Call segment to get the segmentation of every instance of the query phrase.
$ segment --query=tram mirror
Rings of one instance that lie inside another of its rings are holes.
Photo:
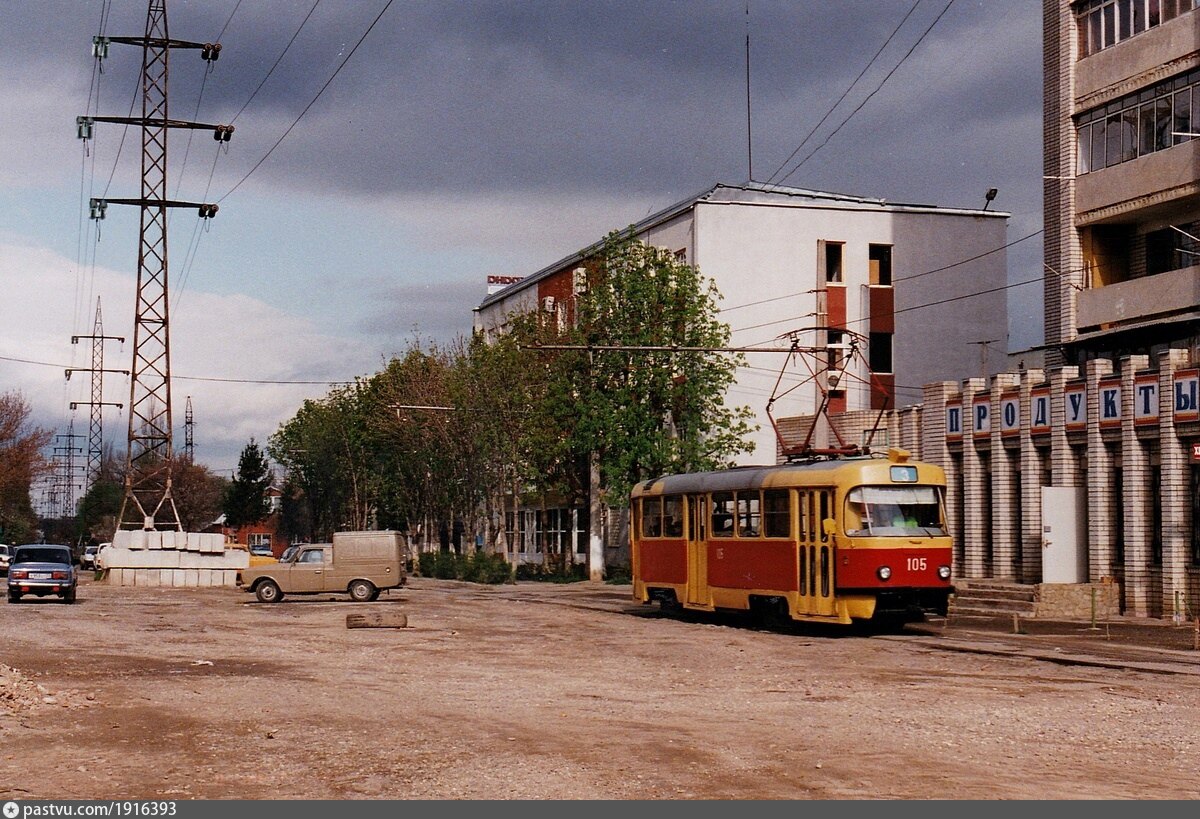
[[[822,530],[825,535],[830,536],[834,536],[838,534],[837,522],[831,518],[827,518],[822,521]]]

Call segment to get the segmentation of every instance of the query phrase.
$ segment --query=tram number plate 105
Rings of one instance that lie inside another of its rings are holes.
[[[914,572],[925,571],[927,568],[927,558],[923,557],[906,557],[907,571]]]

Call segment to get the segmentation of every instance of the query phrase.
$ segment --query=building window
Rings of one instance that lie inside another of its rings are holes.
[[[1194,70],[1080,114],[1077,119],[1077,173],[1081,175],[1135,159],[1191,140],[1200,129],[1200,70]]]
[[[874,373],[893,373],[892,344],[893,334],[889,333],[873,332],[869,334],[869,359],[868,363],[870,370]]]
[[[1182,225],[1177,229],[1173,227],[1147,233],[1145,237],[1145,275],[1152,275],[1193,266],[1200,265],[1200,223],[1195,222]]]
[[[252,533],[247,536],[247,545],[251,547],[260,546],[271,547],[271,535],[268,533]]]
[[[892,286],[892,245],[870,244],[868,250],[870,285]]]
[[[1200,4],[1197,0],[1086,0],[1076,6],[1076,16],[1080,58],[1087,57],[1126,39],[1167,22],[1191,10]]]
[[[1200,467],[1192,466],[1191,471],[1191,561],[1193,566],[1200,566]]]
[[[1123,470],[1120,466],[1113,469],[1112,487],[1114,535],[1114,544],[1113,563],[1115,567],[1123,567],[1125,560],[1124,504],[1123,491]]]
[[[1161,567],[1163,560],[1161,489],[1161,467],[1155,464],[1151,469],[1151,478],[1149,486],[1149,496],[1151,522],[1150,535],[1150,549],[1151,565]]]
[[[822,247],[822,262],[824,267],[825,281],[829,283],[841,283],[843,279],[843,251],[845,246],[841,243],[823,241],[819,243]]]

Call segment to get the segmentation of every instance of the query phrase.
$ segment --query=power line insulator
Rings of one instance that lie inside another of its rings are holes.
[[[204,60],[211,63],[216,61],[219,57],[221,46],[219,43],[205,43],[201,49],[201,55]]]
[[[108,57],[109,47],[110,42],[109,38],[97,35],[93,37],[92,54],[97,60],[102,60]]]
[[[77,116],[76,120],[77,126],[77,137],[85,141],[92,138],[94,121],[90,117],[84,116]]]
[[[90,218],[93,220],[101,220],[105,218],[108,203],[102,199],[92,198],[89,203],[90,211]]]
[[[234,129],[234,125],[217,125],[214,129],[214,139],[219,142],[228,143],[230,140]]]
[[[218,204],[201,204],[198,209],[198,213],[200,217],[206,219],[214,217],[219,209]]]

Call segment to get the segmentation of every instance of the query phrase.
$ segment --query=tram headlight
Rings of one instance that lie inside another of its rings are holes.
[[[938,572],[938,577],[942,580],[949,580],[951,576],[951,567],[947,565],[943,565],[938,567],[937,574]]]
[[[892,572],[889,566],[882,566],[877,569],[877,575],[881,581],[885,581],[889,580],[891,576]]]

